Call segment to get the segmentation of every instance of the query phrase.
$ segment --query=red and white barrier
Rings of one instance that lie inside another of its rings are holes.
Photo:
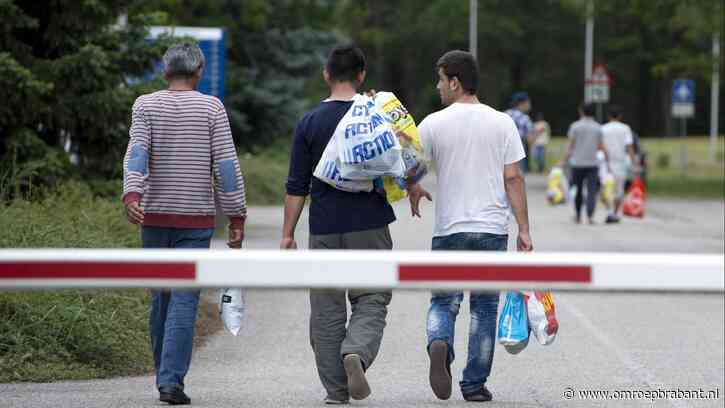
[[[157,288],[185,287],[332,288],[522,289],[545,288],[562,290],[688,291],[708,291],[723,292],[725,288],[724,257],[719,255],[587,253],[440,252],[384,251],[356,251],[162,250],[96,250],[66,249],[62,250],[0,250],[0,289],[43,288],[134,287]]]

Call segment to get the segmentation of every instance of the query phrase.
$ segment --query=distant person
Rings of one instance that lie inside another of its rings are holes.
[[[517,92],[512,96],[511,103],[511,108],[504,112],[512,118],[517,127],[524,150],[526,156],[521,160],[520,164],[524,173],[529,172],[529,162],[528,158],[529,152],[529,147],[535,136],[533,124],[528,114],[531,109],[531,102],[527,92]]]
[[[550,124],[545,120],[543,112],[539,112],[536,116],[536,122],[534,122],[534,139],[533,158],[537,166],[538,172],[543,173],[546,168],[546,148],[550,140],[551,134]]]
[[[308,195],[312,196],[309,208],[309,249],[330,250],[350,249],[367,250],[392,250],[393,244],[388,225],[395,221],[395,214],[384,195],[376,191],[355,193],[338,190],[313,176],[313,172],[340,121],[351,107],[353,99],[365,78],[366,61],[362,50],[356,46],[336,46],[329,55],[323,73],[324,79],[330,89],[330,96],[301,119],[295,131],[287,181],[281,249],[296,249],[295,230]],[[378,353],[386,323],[387,310],[392,294],[390,290],[370,289],[310,289],[310,340],[320,380],[327,392],[324,403],[334,405],[348,404],[350,397],[359,400],[368,397],[371,392],[365,373],[372,365]],[[408,191],[412,203],[429,194],[416,185]],[[351,304],[351,315],[348,322],[346,300]]]
[[[620,221],[619,213],[625,194],[625,185],[629,170],[632,169],[633,173],[636,173],[638,167],[635,155],[635,151],[633,143],[633,134],[631,128],[626,124],[622,122],[622,109],[616,105],[611,105],[608,110],[608,114],[609,122],[602,126],[603,142],[609,157],[609,166],[615,181],[615,188],[612,206],[606,220],[607,223],[615,223]]]
[[[521,138],[514,122],[508,115],[479,102],[476,95],[479,83],[477,62],[470,53],[463,51],[449,51],[437,61],[438,80],[437,87],[444,109],[431,114],[422,121],[419,128],[423,147],[427,156],[435,163],[437,178],[437,202],[432,247],[433,251],[446,250],[507,251],[510,214],[512,210],[518,225],[518,250],[532,251],[524,178],[519,163],[525,156]],[[470,294],[471,327],[469,334],[467,363],[459,386],[466,401],[491,401],[492,395],[486,386],[491,370],[496,340],[496,329],[499,295],[498,291],[474,292]],[[451,396],[452,380],[450,366],[454,358],[454,325],[464,295],[462,291],[433,291],[427,325],[428,349],[430,360],[429,381],[434,394],[441,399],[447,399]]]
[[[572,182],[576,188],[575,205],[575,223],[581,223],[581,211],[584,200],[584,189],[586,185],[586,207],[587,219],[590,224],[594,224],[593,218],[595,210],[599,184],[599,171],[597,157],[597,151],[601,150],[605,154],[605,159],[608,163],[608,157],[606,149],[603,143],[603,137],[600,124],[594,120],[595,108],[593,104],[588,103],[580,106],[579,111],[580,119],[572,124],[567,132],[569,140],[565,154],[560,164],[564,166],[567,162],[571,166],[572,176]]]
[[[123,200],[129,222],[141,225],[142,248],[208,248],[215,229],[216,202],[229,218],[229,247],[241,248],[246,215],[245,188],[225,108],[216,97],[204,95],[194,90],[202,75],[204,57],[198,45],[185,43],[170,47],[163,56],[164,72],[168,85],[167,89],[138,97],[133,106],[129,145],[123,162],[124,174]],[[175,405],[189,405],[190,399],[184,392],[184,379],[190,365],[200,290],[153,290],[150,316],[150,333],[156,372],[156,385],[160,394],[160,401]]]

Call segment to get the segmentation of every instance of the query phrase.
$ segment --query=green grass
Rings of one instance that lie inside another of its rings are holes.
[[[142,374],[153,372],[153,361],[149,346],[148,315],[150,297],[144,289],[127,290],[64,290],[0,292],[0,382],[44,382],[64,380],[78,380]],[[118,197],[111,199],[99,197],[99,192],[77,182],[70,182],[51,192],[45,192],[35,201],[17,200],[7,203],[0,202],[0,248],[99,248],[140,247],[139,228],[129,224],[123,215],[122,205]],[[220,326],[215,304],[202,300],[197,321],[197,346],[208,335],[219,330]]]
[[[282,205],[284,201],[286,179],[288,174],[290,147],[290,141],[285,139],[274,144],[255,154],[248,153],[240,155],[240,165],[245,178],[245,183],[248,205]]]
[[[712,161],[710,157],[710,143],[708,137],[700,136],[690,136],[684,140],[676,138],[645,138],[641,139],[648,158],[648,193],[656,196],[689,198],[687,197],[725,199],[724,137],[718,138],[715,156],[716,160]],[[562,137],[555,137],[547,148],[547,163],[550,167],[555,164],[563,155],[566,139]],[[681,152],[684,145],[687,152],[687,166],[683,166],[682,156]]]

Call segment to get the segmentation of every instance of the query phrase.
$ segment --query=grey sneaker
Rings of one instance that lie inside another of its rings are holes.
[[[450,371],[450,366],[448,362],[448,346],[446,342],[440,340],[436,340],[431,343],[430,350],[430,366],[429,377],[430,385],[436,397],[442,400],[446,400],[450,398],[452,390],[452,377]]]
[[[351,397],[356,400],[362,400],[369,396],[371,392],[370,387],[366,379],[361,360],[357,354],[346,354],[343,360],[343,364],[347,375],[348,390]]]

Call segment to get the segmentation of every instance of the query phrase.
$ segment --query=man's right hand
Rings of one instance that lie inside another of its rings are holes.
[[[144,213],[143,209],[139,205],[139,201],[133,201],[128,203],[125,207],[126,212],[126,216],[129,222],[133,224],[139,225],[143,223],[144,219]]]
[[[293,237],[284,237],[281,242],[280,245],[280,249],[297,249],[297,244]]]
[[[517,248],[519,252],[529,252],[533,250],[533,246],[531,238],[528,232],[520,232],[517,239]]]

